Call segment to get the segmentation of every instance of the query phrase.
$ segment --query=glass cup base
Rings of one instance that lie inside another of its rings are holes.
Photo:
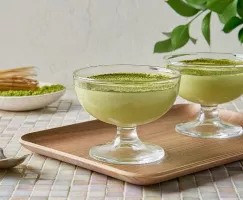
[[[114,164],[144,164],[156,162],[160,160],[164,157],[165,153],[163,149],[159,146],[148,144],[141,144],[143,145],[138,147],[134,146],[129,146],[121,147],[123,146],[115,147],[114,143],[110,143],[112,144],[107,144],[95,146],[90,149],[89,154],[91,157],[97,160]]]
[[[215,121],[210,123],[201,123],[197,121],[183,123],[176,125],[176,131],[181,134],[189,136],[202,138],[223,139],[237,137],[242,135],[243,134],[242,127],[240,126],[230,124],[219,121]]]

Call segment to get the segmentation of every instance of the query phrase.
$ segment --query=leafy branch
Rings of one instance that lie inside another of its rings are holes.
[[[187,24],[177,26],[170,32],[166,32],[162,33],[168,38],[165,40],[157,42],[154,46],[154,53],[159,53],[170,52],[180,48],[186,45],[190,41],[196,44],[197,40],[190,35],[189,31],[191,23],[199,17],[200,15],[205,14],[205,15],[201,23],[201,30],[204,37],[209,46],[211,43],[211,36],[210,31],[211,17],[212,13],[216,14],[223,26],[222,31],[227,34],[229,33],[238,27],[241,26],[238,33],[238,38],[241,44],[243,41],[243,0],[166,0],[167,4],[178,14],[184,17],[191,18]]]

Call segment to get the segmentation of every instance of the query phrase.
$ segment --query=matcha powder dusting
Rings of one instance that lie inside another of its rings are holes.
[[[31,96],[40,95],[56,92],[60,91],[66,88],[62,85],[56,84],[58,85],[53,85],[40,87],[36,90],[12,90],[4,91],[0,91],[0,96]]]

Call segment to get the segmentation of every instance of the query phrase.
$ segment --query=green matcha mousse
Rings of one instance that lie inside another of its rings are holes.
[[[171,75],[161,74],[131,73],[116,73],[112,74],[105,74],[88,77],[95,80],[93,83],[87,82],[75,85],[75,89],[82,106],[92,115],[96,118],[107,123],[108,123],[122,127],[131,127],[142,124],[148,123],[157,119],[167,112],[169,108],[173,105],[177,95],[179,86],[177,80],[171,80]]]
[[[179,94],[181,97],[192,102],[202,104],[200,105],[209,106],[216,105],[228,102],[233,100],[241,96],[243,92],[243,61],[235,61],[223,59],[218,60],[216,59],[203,59],[187,60],[180,61],[184,66],[172,65],[167,66],[173,69],[179,69],[182,75],[181,80]]]
[[[65,87],[61,85],[57,84],[58,85],[53,85],[40,87],[36,90],[12,90],[4,91],[0,91],[0,96],[31,96],[40,95],[56,92],[60,91],[64,89],[65,89]]]

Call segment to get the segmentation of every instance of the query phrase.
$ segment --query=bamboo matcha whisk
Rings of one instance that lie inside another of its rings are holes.
[[[27,66],[29,67],[23,67],[5,70],[0,70],[0,91],[13,90],[36,90],[38,87],[38,81],[34,79],[30,78],[37,75],[35,71],[35,67],[31,66]]]

